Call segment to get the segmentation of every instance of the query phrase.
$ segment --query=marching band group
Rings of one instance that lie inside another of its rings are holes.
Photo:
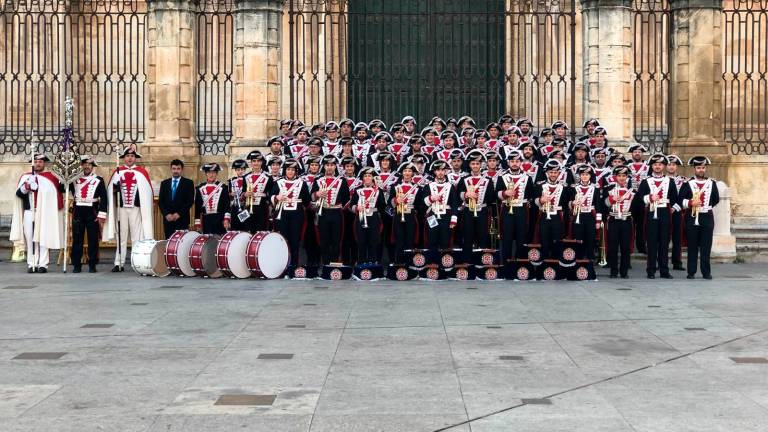
[[[679,172],[684,163],[677,155],[648,154],[643,144],[631,145],[625,154],[609,145],[606,131],[595,118],[584,123],[584,135],[575,139],[565,122],[557,121],[535,133],[532,121],[504,116],[480,130],[470,116],[454,119],[433,118],[425,128],[417,131],[416,120],[409,116],[388,128],[379,120],[359,124],[349,120],[306,126],[295,120],[280,121],[280,135],[270,138],[264,151],[255,150],[232,163],[229,180],[218,179],[222,167],[215,163],[204,164],[205,181],[196,186],[182,175],[184,163],[175,159],[171,164],[172,177],[161,182],[159,201],[166,238],[192,224],[205,234],[223,234],[229,231],[277,231],[285,237],[290,251],[289,275],[304,277],[309,269],[336,266],[375,268],[385,261],[392,266],[405,265],[416,251],[423,251],[426,266],[446,266],[440,259],[449,250],[456,262],[475,266],[476,251],[491,251],[500,265],[529,259],[529,250],[536,247],[543,260],[562,260],[564,244],[578,243],[576,260],[607,263],[611,277],[627,278],[632,250],[647,254],[646,277],[670,278],[670,242],[672,269],[687,271],[688,278],[694,278],[699,266],[705,279],[711,279],[710,256],[714,223],[712,210],[719,200],[716,182],[705,176],[709,158],[695,155],[686,162],[694,170],[690,179]],[[112,272],[124,271],[128,236],[133,242],[152,237],[152,187],[148,171],[136,163],[141,156],[133,146],[120,152],[121,163],[107,181],[93,174],[94,158],[82,157],[83,176],[69,187],[74,198],[72,226],[72,257],[75,272],[80,272],[84,233],[88,234],[88,271],[96,272],[99,236],[119,242]],[[33,156],[32,170],[19,179],[11,240],[26,241],[29,272],[46,272],[49,250],[61,247],[62,186],[44,167],[48,159],[43,153]],[[682,265],[682,247],[687,244],[687,268]],[[192,207],[195,221],[188,219]]]

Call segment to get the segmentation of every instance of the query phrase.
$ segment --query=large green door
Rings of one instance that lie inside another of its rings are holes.
[[[357,121],[379,118],[390,124],[407,115],[414,115],[422,127],[435,114],[445,118],[471,115],[483,123],[493,120],[504,112],[504,0],[349,0],[349,70],[348,109],[350,117]]]

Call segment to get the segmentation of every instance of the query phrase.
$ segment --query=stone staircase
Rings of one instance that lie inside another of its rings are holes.
[[[738,259],[748,262],[768,262],[768,218],[744,218],[736,217],[733,222],[732,231],[736,239],[736,246]]]

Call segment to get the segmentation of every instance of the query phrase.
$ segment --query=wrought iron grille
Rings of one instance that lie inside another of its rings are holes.
[[[234,43],[233,11],[234,5],[233,1],[204,0],[198,3],[195,46],[197,53],[196,70],[197,74],[196,97],[196,138],[199,145],[200,154],[207,155],[224,154],[233,137]]]
[[[142,142],[144,138],[145,29],[146,2],[133,0],[103,1],[32,0],[28,1],[7,0],[0,5],[0,127],[0,156],[28,153],[28,145],[34,133],[41,146],[40,150],[57,153],[64,121],[64,99],[68,95],[74,99],[75,109],[73,126],[75,139],[82,154],[110,154],[119,146]]]
[[[634,120],[634,137],[636,141],[647,146],[651,152],[665,152],[670,139],[669,122],[669,99],[670,71],[669,67],[671,10],[668,0],[634,0],[632,12],[634,16],[633,23],[634,38],[633,42],[634,62],[633,80],[634,104],[633,110]]]
[[[724,84],[723,101],[724,139],[730,144],[732,154],[768,154],[768,82],[767,78],[768,68],[768,0],[726,0],[724,4],[723,19],[723,80]]]
[[[401,0],[360,2],[345,0],[288,0],[288,29],[285,42],[289,47],[289,108],[291,117],[311,123],[349,116],[359,121],[378,117],[390,123],[412,113],[424,124],[433,115],[449,116],[472,115],[481,125],[506,112],[519,116],[528,116],[537,124],[544,125],[558,119],[576,123],[576,0],[527,1],[481,0]]]

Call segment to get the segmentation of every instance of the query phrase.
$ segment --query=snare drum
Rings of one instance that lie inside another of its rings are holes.
[[[218,269],[221,271],[223,276],[243,279],[252,276],[246,263],[246,252],[251,236],[248,232],[230,231],[221,237],[217,244],[215,255]]]
[[[190,252],[193,242],[202,235],[196,231],[178,230],[168,240],[165,255],[165,259],[170,272],[175,275],[180,276],[194,277],[196,275],[190,262]]]
[[[222,272],[218,268],[216,260],[216,251],[219,239],[218,235],[201,235],[195,239],[191,247],[189,258],[194,273],[198,276],[214,278],[218,278],[222,276]]]
[[[286,240],[280,233],[265,231],[261,231],[255,233],[248,243],[247,252],[247,262],[248,268],[254,276],[270,279],[281,277],[288,267],[290,260],[290,251]]]
[[[143,276],[166,277],[170,272],[165,261],[164,256],[166,249],[166,240],[154,240],[148,239],[139,241],[132,246],[131,257],[131,266],[137,273]]]

